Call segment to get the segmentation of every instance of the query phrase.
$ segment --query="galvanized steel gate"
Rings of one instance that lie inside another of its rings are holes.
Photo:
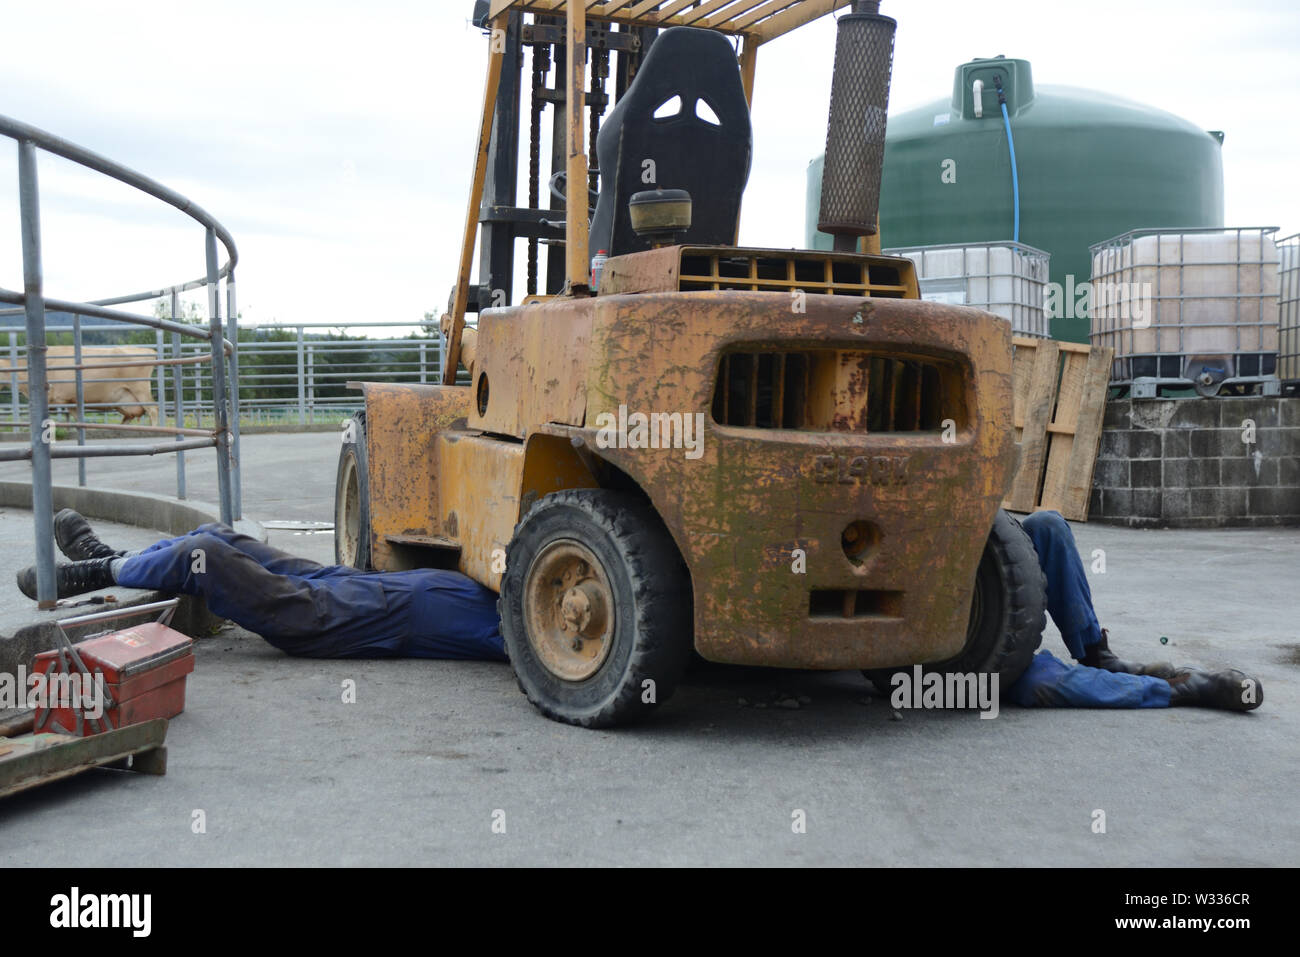
[[[21,371],[11,357],[11,372],[16,392],[18,372],[25,371],[29,397],[29,420],[11,424],[28,426],[30,441],[26,447],[0,449],[0,461],[31,459],[38,598],[41,609],[53,608],[56,600],[51,462],[52,458],[78,458],[84,485],[84,459],[90,457],[178,453],[178,494],[184,495],[184,450],[215,447],[221,520],[228,524],[241,517],[238,420],[235,284],[236,247],[228,230],[197,204],[142,174],[28,124],[0,115],[0,134],[17,141],[24,289],[20,292],[0,288],[0,302],[23,307],[0,314],[26,314],[27,367]],[[205,228],[205,273],[200,278],[163,288],[85,303],[48,298],[44,291],[37,156],[38,149],[56,155],[120,181],[170,205]],[[85,421],[81,317],[90,317],[152,328],[171,335],[172,357],[153,364],[172,366],[175,395],[175,426],[108,424]],[[53,421],[49,419],[46,331],[46,309],[72,315],[78,420],[65,424],[78,430],[77,445],[55,445]],[[212,429],[184,428],[180,366],[195,362],[210,362],[214,424]],[[178,323],[180,293],[202,287],[207,291],[207,327]],[[86,445],[86,427],[173,438],[154,444]],[[110,307],[170,297],[172,320],[126,312]],[[203,339],[210,345],[206,355],[182,357],[181,338]],[[225,282],[227,324],[224,336],[219,302]],[[219,263],[218,240],[226,248],[226,262]]]

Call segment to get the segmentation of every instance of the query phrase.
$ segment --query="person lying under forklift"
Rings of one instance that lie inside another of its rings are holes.
[[[432,569],[368,573],[346,566],[324,566],[286,553],[220,524],[206,524],[186,535],[162,540],[138,553],[115,550],[100,540],[80,513],[66,508],[54,517],[55,540],[72,563],[57,566],[58,597],[63,598],[116,585],[201,596],[213,614],[232,621],[291,655],[322,658],[372,658],[395,657],[507,660],[494,592],[458,572]],[[1163,663],[1141,665],[1119,659],[1109,648],[1107,631],[1098,625],[1085,572],[1071,530],[1059,513],[1043,510],[1023,521],[1047,580],[1047,607],[1078,665],[1070,666],[1044,650],[1035,655],[1026,672],[1006,691],[1009,699],[1023,706],[1151,708],[1187,705],[1245,711],[1258,707],[1264,696],[1259,682],[1234,669],[1215,673]],[[18,572],[18,588],[35,600],[35,568]]]

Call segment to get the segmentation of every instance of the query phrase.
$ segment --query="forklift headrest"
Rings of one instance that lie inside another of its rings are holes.
[[[679,27],[666,30],[653,41],[632,83],[602,125],[596,148],[602,185],[591,229],[590,249],[606,249],[611,256],[649,248],[649,244],[633,231],[627,209],[632,194],[649,189],[685,189],[694,199],[693,223],[682,240],[688,244],[733,244],[752,153],[752,132],[747,101],[734,49],[725,36],[710,30]]]

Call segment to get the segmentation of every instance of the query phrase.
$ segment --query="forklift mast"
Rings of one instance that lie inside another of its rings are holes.
[[[662,30],[684,26],[716,31],[728,39],[738,63],[747,105],[751,105],[758,46],[849,4],[850,0],[621,0],[570,3],[566,0],[477,0],[472,21],[489,39],[489,60],[477,148],[456,284],[449,303],[450,325],[442,382],[454,384],[465,314],[514,303],[516,240],[527,239],[526,296],[588,295],[590,256],[588,245],[591,209],[601,185],[599,171],[587,158],[595,155],[602,120],[629,88]],[[527,164],[525,204],[521,206],[518,187],[521,156]],[[550,156],[542,163],[543,125],[550,122]],[[528,77],[527,131],[523,123],[525,69]],[[471,275],[475,243],[480,253],[477,282]]]
[[[565,287],[565,202],[549,186],[550,178],[567,171],[567,85],[568,50],[564,17],[535,16],[525,23],[525,15],[515,9],[505,15],[504,33],[493,37],[488,0],[478,0],[474,23],[487,33],[490,43],[503,44],[501,72],[495,103],[480,213],[479,282],[471,288],[467,311],[492,305],[492,295],[512,303],[516,239],[527,239],[528,265],[525,295],[558,295]],[[588,23],[585,49],[588,84],[583,95],[589,154],[594,154],[601,120],[614,101],[623,95],[659,31],[594,20]],[[527,161],[527,204],[519,205],[517,189],[520,163]],[[599,190],[599,174],[594,165],[589,168],[585,187],[592,195]],[[543,164],[543,122],[550,123],[550,150]],[[545,261],[541,255],[541,246],[547,246]]]

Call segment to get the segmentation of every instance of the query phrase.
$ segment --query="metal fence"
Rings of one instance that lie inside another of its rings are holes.
[[[353,381],[440,384],[445,343],[432,322],[347,324],[314,323],[241,328],[240,406],[243,424],[308,424],[336,421],[363,406],[362,394],[347,387]],[[467,373],[461,372],[461,384],[468,384]]]
[[[28,429],[27,446],[0,447],[0,461],[31,460],[38,602],[44,610],[56,605],[55,561],[52,518],[52,458],[80,458],[79,474],[84,484],[84,460],[91,457],[177,453],[178,483],[183,494],[185,450],[215,448],[221,519],[229,524],[240,516],[238,460],[238,393],[227,388],[238,376],[234,267],[238,258],[233,239],[226,228],[193,201],[126,167],[44,131],[8,117],[0,116],[0,134],[17,142],[24,291],[0,290],[0,302],[23,307],[0,313],[25,317],[23,363],[18,362],[17,331],[9,336],[9,379],[16,414],[9,426]],[[37,150],[63,158],[127,184],[177,209],[204,228],[205,272],[200,278],[167,287],[90,302],[74,302],[47,297],[44,292]],[[171,371],[176,409],[176,426],[92,422],[86,419],[86,371],[120,370],[109,378],[125,381],[138,361],[125,358],[97,363],[85,362],[82,321],[88,317],[115,328],[153,328],[159,356],[162,352],[162,334],[170,335],[170,354],[155,361],[161,404],[167,371]],[[76,444],[56,441],[57,427],[50,415],[46,311],[70,316],[71,361],[56,362],[56,386],[71,376],[74,386]],[[179,316],[179,294],[203,287],[207,294],[207,317],[203,325],[128,312],[111,307],[170,298],[171,316]],[[206,366],[212,425],[186,428],[182,412],[184,371]],[[87,445],[85,432],[88,427],[141,436],[170,436],[173,440],[151,444]],[[224,280],[230,341],[224,338],[220,307]],[[28,394],[25,420],[18,405],[23,390]],[[226,263],[218,262],[218,241],[226,249]],[[186,354],[186,340],[200,343]]]
[[[348,388],[349,381],[370,381],[437,384],[441,379],[443,340],[429,322],[338,325],[319,323],[239,327],[239,375],[230,396],[237,401],[240,425],[309,425],[336,421],[363,407],[362,393]],[[152,343],[134,342],[124,346],[148,356],[133,360],[131,366],[150,366],[143,374],[133,367],[114,377],[94,370],[94,382],[130,388],[132,400],[86,401],[79,417],[105,423],[117,421],[119,415],[142,410],[152,419],[174,418],[177,425],[197,427],[213,421],[211,374],[204,343],[182,341],[175,351],[160,330]],[[16,330],[0,331],[0,388],[9,393],[2,404],[16,421],[25,414],[27,398],[15,368],[22,369],[26,353]],[[79,324],[84,350],[91,361],[101,358],[92,350],[112,348],[123,331],[119,326]],[[71,374],[65,371],[62,392],[52,391],[51,415],[74,414],[77,408],[56,401],[70,399]],[[76,334],[73,322],[46,325],[51,338],[67,338]],[[50,364],[52,370],[69,369],[73,366]],[[177,488],[178,497],[184,498],[183,481]],[[462,385],[468,383],[467,374],[461,370]]]

